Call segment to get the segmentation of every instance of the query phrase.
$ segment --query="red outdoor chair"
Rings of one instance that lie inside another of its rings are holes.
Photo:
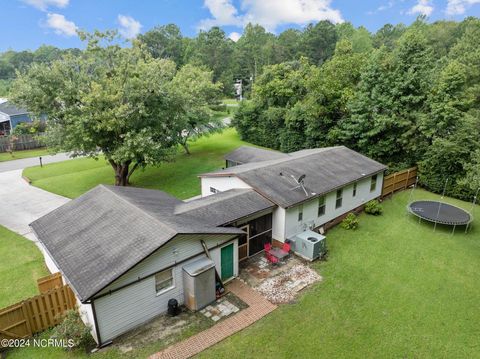
[[[266,252],[270,252],[270,251],[272,247],[273,246],[269,243],[265,243],[264,246],[265,253]]]
[[[265,252],[266,254],[267,259],[270,263],[274,264],[274,265],[279,263],[279,259],[268,252]]]
[[[286,253],[290,253],[291,247],[292,246],[288,243],[284,243],[282,247],[282,251]]]

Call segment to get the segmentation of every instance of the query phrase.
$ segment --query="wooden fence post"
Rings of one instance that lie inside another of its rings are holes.
[[[22,301],[22,311],[25,321],[29,336],[31,336],[35,333],[33,333],[31,323],[30,324],[31,318],[28,313],[27,305],[25,301]]]

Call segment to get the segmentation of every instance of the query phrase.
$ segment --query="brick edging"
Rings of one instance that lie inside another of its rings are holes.
[[[203,351],[249,326],[265,316],[277,308],[277,306],[271,303],[259,293],[237,279],[229,284],[228,289],[235,295],[245,302],[249,307],[203,331],[150,356],[150,359],[186,359]]]

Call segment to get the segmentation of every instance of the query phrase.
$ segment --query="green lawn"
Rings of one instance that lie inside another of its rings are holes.
[[[410,192],[403,192],[384,202],[385,213],[380,218],[361,214],[359,230],[352,232],[338,227],[328,232],[327,237],[330,252],[328,261],[313,263],[314,267],[325,279],[307,291],[295,304],[283,306],[259,322],[200,355],[201,358],[243,358],[248,357],[271,358],[480,358],[480,352],[480,219],[480,207],[475,208],[476,219],[471,232],[465,235],[461,230],[451,237],[450,229],[442,228],[433,233],[433,225],[418,222],[414,217],[404,214]],[[414,199],[439,197],[423,191],[416,191]],[[469,209],[470,204],[449,200]]]
[[[238,105],[239,103],[240,102],[235,99],[227,98],[223,99],[222,102],[223,104],[232,105]]]
[[[311,265],[323,276],[323,281],[306,290],[296,303],[282,306],[264,319],[200,355],[203,358],[243,358],[247,357],[282,358],[480,358],[480,279],[480,207],[474,209],[476,219],[469,234],[464,234],[460,229],[452,236],[449,228],[438,227],[435,233],[431,224],[422,222],[407,214],[405,209],[410,193],[405,191],[384,202],[385,213],[380,218],[361,214],[359,230],[347,231],[337,227],[328,232],[329,258],[327,262],[315,262]],[[234,130],[229,129],[223,133],[204,138],[192,144],[192,156],[179,154],[176,162],[148,169],[133,176],[133,185],[164,190],[180,198],[186,198],[199,193],[199,181],[196,174],[223,166],[223,154],[242,144]],[[74,198],[99,183],[112,183],[112,170],[102,161],[79,159],[25,170],[25,174],[31,178],[36,186]],[[63,357],[63,351],[50,349],[46,351],[15,351],[12,357]],[[142,357],[159,349],[164,344],[158,343],[128,356]],[[414,195],[415,199],[439,197],[419,189]],[[120,355],[115,349],[92,357],[116,357]],[[448,201],[469,209],[468,203],[447,199]]]
[[[245,143],[239,137],[234,129],[228,129],[223,132],[201,138],[190,145],[191,155],[187,155],[180,150],[175,162],[163,164],[157,167],[147,167],[144,171],[138,170],[132,175],[131,182],[133,186],[163,190],[179,198],[184,199],[200,194],[200,182],[197,175],[201,173],[217,169],[224,166],[223,155]],[[42,168],[38,166],[25,169],[24,174],[32,180],[32,184],[43,189],[71,198],[75,198],[99,184],[113,184],[114,178],[112,167],[103,159],[99,160],[81,158],[47,165]]]
[[[19,235],[1,226],[0,227],[0,309],[18,302],[23,299],[39,294],[37,287],[37,279],[41,277],[49,274],[43,260],[43,256],[34,243]]]
[[[45,148],[41,148],[39,149],[16,151],[13,152],[13,157],[10,153],[2,152],[0,154],[0,162],[8,161],[13,160],[27,158],[43,156],[49,154],[49,150]]]

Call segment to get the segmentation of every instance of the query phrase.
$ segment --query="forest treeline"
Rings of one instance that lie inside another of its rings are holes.
[[[244,85],[244,93],[249,100],[242,102],[233,122],[243,139],[256,144],[288,152],[304,148],[345,145],[386,164],[393,170],[419,164],[421,185],[440,193],[448,177],[447,195],[470,200],[480,184],[480,19],[470,17],[461,22],[441,21],[429,23],[422,16],[410,26],[387,24],[373,34],[363,27],[356,28],[349,23],[335,24],[324,20],[301,29],[289,29],[277,35],[267,32],[262,26],[249,24],[237,42],[232,41],[222,29],[214,27],[192,38],[183,36],[179,28],[173,24],[155,27],[136,38],[156,58],[172,59],[178,68],[188,64],[206,67],[213,73],[213,82],[222,83],[224,96],[233,96],[233,82],[241,78]],[[65,52],[76,54],[78,49],[61,50],[51,46],[43,46],[35,51],[8,51],[0,54],[0,96],[5,94],[17,70],[23,71],[33,62],[47,63],[62,57]]]
[[[480,183],[480,19],[469,18],[460,23],[445,21],[429,24],[420,18],[409,27],[391,27],[389,31],[382,30],[381,41],[378,33],[357,43],[359,37],[354,29],[339,35],[331,56],[318,64],[308,57],[267,66],[254,83],[251,101],[242,103],[233,122],[244,140],[260,145],[288,152],[306,148],[345,145],[388,165],[392,171],[418,165],[420,185],[441,194],[447,179],[446,194],[471,201]]]

